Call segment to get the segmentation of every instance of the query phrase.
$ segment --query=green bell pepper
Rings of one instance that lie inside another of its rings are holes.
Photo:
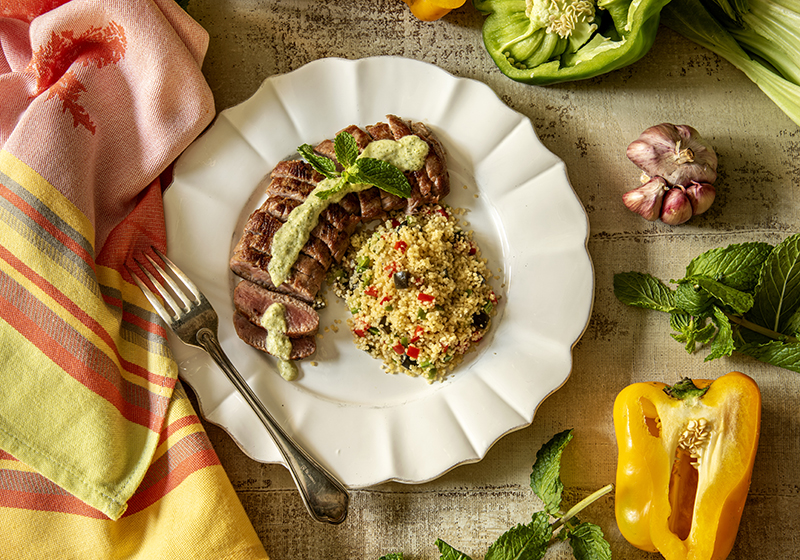
[[[487,15],[482,31],[485,47],[503,74],[519,82],[540,85],[591,78],[626,66],[638,60],[648,52],[655,40],[661,10],[670,0],[472,0],[476,9]]]

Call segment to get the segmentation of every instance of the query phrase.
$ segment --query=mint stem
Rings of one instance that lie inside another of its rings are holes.
[[[568,523],[570,519],[574,517],[584,509],[602,497],[611,492],[614,488],[614,484],[608,484],[585,498],[572,507],[559,519],[553,524],[553,533],[555,533]]]
[[[729,320],[743,327],[768,337],[775,340],[794,343],[799,342],[797,338],[779,333],[756,324],[742,317],[736,316],[723,311],[723,312]]]

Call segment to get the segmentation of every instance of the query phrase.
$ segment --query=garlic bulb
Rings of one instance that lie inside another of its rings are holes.
[[[689,220],[693,214],[692,204],[681,187],[676,187],[669,190],[664,196],[660,217],[661,221],[669,225],[679,225]]]
[[[627,149],[627,157],[648,175],[662,177],[671,185],[689,186],[692,182],[712,184],[716,179],[717,156],[710,144],[703,139],[695,129],[687,125],[677,125],[664,123],[647,128]]]
[[[622,196],[625,206],[631,210],[638,213],[648,220],[653,221],[659,219],[661,212],[662,204],[662,200],[669,187],[664,179],[660,177],[654,177],[643,185],[626,193]]]

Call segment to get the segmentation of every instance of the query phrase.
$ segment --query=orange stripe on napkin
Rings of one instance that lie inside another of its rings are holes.
[[[98,519],[107,519],[106,515],[98,509],[93,508],[37,473],[8,470],[0,470],[0,507],[23,509],[71,514]],[[34,493],[29,489],[35,488]]]
[[[20,188],[7,176],[2,176],[0,180],[0,197],[4,198],[19,211],[22,216],[27,216],[32,223],[36,225],[39,232],[53,237],[53,240],[66,250],[71,252],[89,267],[93,269],[92,248],[87,239],[81,237],[76,241],[42,214],[42,212],[48,212],[48,207],[40,205],[36,208],[29,203],[38,201],[38,199],[23,198],[19,195],[25,191]]]

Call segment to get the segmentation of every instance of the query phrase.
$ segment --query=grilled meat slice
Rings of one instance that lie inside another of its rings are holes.
[[[367,222],[386,216],[381,202],[380,189],[376,188],[371,188],[357,193],[359,197],[361,218],[363,222]]]
[[[318,261],[325,269],[329,268],[333,260],[340,261],[348,244],[349,237],[361,221],[360,216],[348,212],[343,206],[334,203],[330,205],[321,213],[318,225],[310,232],[309,239],[303,247],[302,252]],[[283,199],[277,196],[272,196],[265,201],[257,212],[261,212],[280,224],[286,221],[291,211],[301,204],[298,200],[290,199]],[[265,235],[275,235],[271,224],[264,224]],[[246,231],[250,223],[255,221],[251,219],[245,229]]]
[[[450,188],[446,165],[445,153],[441,145],[428,128],[422,123],[416,122],[410,124],[393,115],[387,115],[388,124],[384,127],[379,127],[376,133],[383,135],[390,133],[392,139],[397,140],[410,134],[415,134],[424,140],[429,146],[429,151],[422,169],[406,173],[412,188],[412,195],[407,199],[406,214],[413,214],[422,204],[436,203],[449,193]]]
[[[350,232],[338,229],[332,224],[324,220],[320,220],[316,226],[312,230],[310,236],[318,238],[326,244],[330,251],[334,262],[340,262],[348,246],[349,242]]]
[[[237,311],[246,317],[255,325],[260,326],[261,319],[271,304],[280,303],[285,306],[285,317],[287,325],[286,336],[293,338],[315,334],[319,326],[319,315],[311,306],[293,297],[266,289],[246,280],[241,280],[234,290],[234,304]]]
[[[388,126],[394,139],[397,140],[408,135],[412,134],[411,126],[405,121],[394,115],[387,115]]]
[[[433,187],[431,190],[433,198],[425,202],[430,203],[437,203],[450,192],[449,176],[447,172],[445,150],[439,141],[423,123],[416,122],[411,125],[412,131],[428,143],[430,148],[424,167],[428,180],[432,183]]]
[[[391,129],[387,123],[380,122],[373,125],[366,126],[366,131],[371,135],[373,139],[377,140],[388,139],[394,139]]]
[[[349,193],[343,198],[339,201],[339,205],[343,208],[349,213],[355,216],[360,216],[360,203],[358,197],[356,193]]]
[[[257,349],[267,353],[267,338],[268,334],[266,330],[252,323],[242,314],[237,311],[233,316],[233,322],[237,334],[243,341]],[[316,341],[314,335],[308,335],[295,338],[291,338],[292,348],[290,359],[294,360],[304,358],[313,354],[316,349]]]
[[[286,160],[278,163],[271,173],[270,178],[282,177],[287,178],[292,178],[302,182],[318,184],[324,177],[309,164],[301,160]]]
[[[408,200],[399,199],[405,204],[405,212],[412,215],[421,204],[437,203],[450,192],[449,177],[447,173],[445,151],[434,135],[423,123],[417,122],[409,123],[394,115],[387,115],[387,123],[379,123],[366,127],[367,132],[376,140],[387,139],[397,140],[414,133],[429,144],[429,152],[423,168],[417,171],[405,173],[412,187],[412,194]],[[404,208],[399,202],[395,196],[388,193],[381,192],[383,209],[387,211]]]
[[[282,222],[286,221],[293,210],[303,202],[291,198],[287,198],[276,195],[272,195],[267,198],[260,208],[260,209]]]
[[[279,175],[272,177],[266,188],[266,193],[271,197],[278,197],[293,200],[301,203],[306,200],[317,184],[310,181],[303,181],[293,177]]]
[[[310,257],[301,253],[292,269],[288,278],[279,286],[274,286],[268,268],[271,255],[257,251],[250,243],[252,232],[246,232],[235,249],[229,264],[232,271],[239,276],[245,279],[281,293],[289,294],[309,303],[313,301],[324,280],[326,270],[316,261]]]
[[[348,132],[353,136],[360,151],[362,151],[368,144],[374,140],[369,133],[364,131],[356,125],[351,125],[339,131],[337,135],[342,132]],[[332,160],[336,163],[338,169],[343,168],[338,163],[335,152],[334,140],[330,139],[326,139],[319,143],[314,149],[315,152]]]
[[[407,205],[407,200],[391,193],[379,189],[379,191],[382,209],[387,213],[392,211],[404,209]]]
[[[288,215],[287,207],[293,209],[299,202],[291,200],[274,198],[268,200],[252,214],[245,226],[242,240],[239,245],[248,245],[260,253],[270,254],[272,242],[275,233],[282,225]],[[301,252],[315,260],[326,270],[332,265],[333,258],[330,250],[326,243],[317,237],[311,235],[308,241],[303,247]],[[270,204],[270,201],[277,201],[277,204]],[[283,204],[287,202],[294,204]]]
[[[336,203],[332,203],[326,207],[320,215],[321,219],[329,223],[337,229],[347,232],[348,236],[352,234],[361,221],[361,217],[348,211],[342,206]]]

